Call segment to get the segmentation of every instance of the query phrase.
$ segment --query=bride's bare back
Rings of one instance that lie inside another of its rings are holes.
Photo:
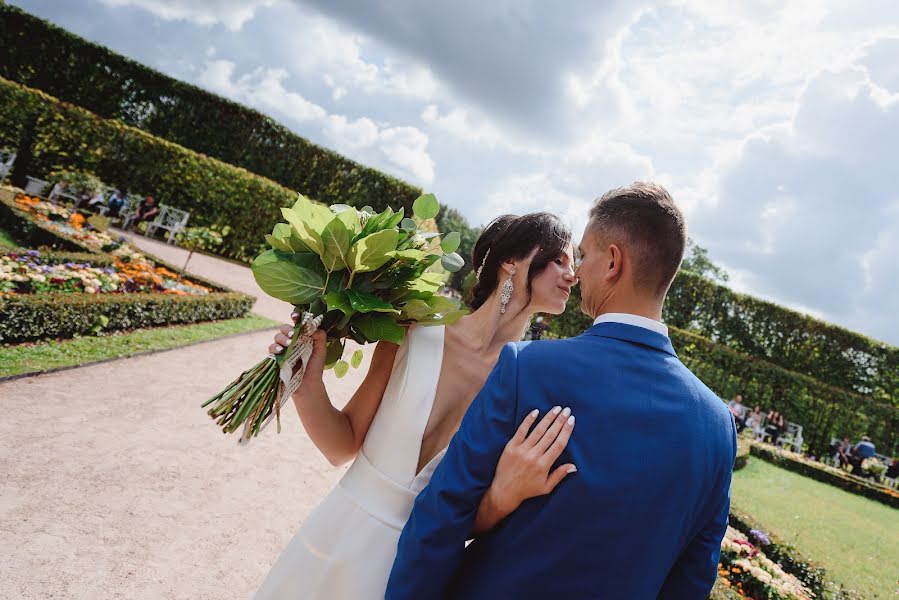
[[[460,425],[462,419],[471,402],[480,390],[497,362],[501,346],[483,351],[479,351],[467,336],[464,328],[458,324],[445,329],[443,359],[431,413],[424,431],[418,461],[417,471],[419,471],[447,446]]]

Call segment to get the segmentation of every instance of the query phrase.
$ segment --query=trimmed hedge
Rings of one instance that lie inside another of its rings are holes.
[[[798,458],[767,444],[753,442],[751,454],[785,469],[834,486],[844,490],[882,503],[895,508],[899,508],[899,492],[886,487],[820,463]]]
[[[44,91],[67,102],[83,107],[106,119],[112,119],[258,174],[327,204],[344,203],[360,207],[369,205],[380,211],[387,207],[411,209],[411,203],[422,193],[418,188],[309,142],[262,113],[170,77],[66,31],[17,8],[0,3],[0,76]],[[154,170],[154,156],[134,155],[136,171]],[[154,185],[144,188],[141,181],[134,190],[143,193],[157,192],[163,202],[169,202],[171,194]],[[124,172],[120,178],[103,177],[105,182],[125,186],[133,181]]]
[[[826,385],[808,376],[792,372],[764,360],[747,356],[695,334],[669,327],[669,332],[674,346],[684,364],[721,397],[729,398],[741,392],[746,396],[748,405],[761,405],[765,410],[776,409],[784,413],[786,418],[803,426],[803,435],[811,453],[821,455],[826,452],[832,437],[870,435],[883,454],[895,454],[899,445],[899,408],[841,389]]]
[[[751,450],[751,442],[741,435],[737,440],[737,451],[733,470],[736,471],[745,467],[748,463]]]
[[[810,560],[794,547],[782,540],[748,514],[736,507],[732,504],[729,516],[729,525],[745,535],[757,545],[767,557],[779,564],[784,571],[796,577],[818,598],[829,600],[861,600],[861,596],[856,592],[848,590],[828,579],[826,569],[822,566]],[[752,533],[753,529],[765,533],[769,543],[764,545],[759,545]]]
[[[7,296],[0,303],[0,343],[17,343],[52,338],[68,338],[95,334],[100,331],[110,331],[237,318],[248,313],[256,299],[234,292],[210,294],[205,296],[182,296],[163,294],[43,294]]]
[[[754,297],[737,293],[708,279],[682,270],[674,280],[663,309],[663,319],[667,325],[697,333],[708,339],[750,356],[772,362],[788,370],[807,375],[821,382],[883,402],[899,406],[899,348],[881,342]],[[578,286],[573,291],[566,312],[549,320],[549,329],[561,337],[577,335],[590,326],[592,320],[579,311],[580,294]]]
[[[94,172],[105,182],[141,194],[152,194],[164,203],[191,211],[191,224],[205,226],[229,224],[233,229],[225,239],[221,252],[226,256],[246,261],[252,260],[264,246],[264,236],[280,218],[280,208],[294,203],[296,193],[267,179],[189,150],[113,120],[104,120],[85,110],[62,102],[41,92],[0,78],[0,145],[14,143],[28,124],[33,125],[33,172],[40,174],[59,168]]]

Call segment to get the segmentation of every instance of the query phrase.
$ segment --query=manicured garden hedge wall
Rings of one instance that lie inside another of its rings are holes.
[[[133,193],[154,195],[160,202],[191,211],[190,225],[230,224],[231,232],[225,239],[221,253],[229,257],[247,261],[255,257],[264,244],[264,236],[280,218],[280,207],[294,204],[296,193],[272,181],[112,120],[102,119],[85,110],[59,101],[41,92],[0,78],[0,145],[16,144],[27,124],[33,123],[32,175],[45,175],[54,169],[61,168],[93,172],[106,183],[124,188]]]
[[[388,206],[409,208],[422,191],[408,183],[357,163],[300,137],[262,113],[170,77],[64,30],[12,6],[0,2],[0,76],[46,92],[59,99],[85,108],[103,118],[112,119],[270,179],[326,204],[344,203],[360,207],[370,205],[380,211]]]
[[[664,306],[663,319],[667,325],[690,331],[744,354],[775,363],[785,369],[809,376],[821,382],[883,402],[899,406],[899,348],[890,345],[751,296],[737,293],[708,279],[682,270],[675,279]],[[565,314],[549,319],[549,329],[561,337],[575,336],[590,326],[591,320],[579,311],[579,289],[575,288]]]

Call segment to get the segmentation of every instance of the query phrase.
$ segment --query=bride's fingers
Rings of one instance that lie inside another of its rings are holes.
[[[535,449],[542,454],[553,444],[571,414],[571,409],[567,407],[558,414],[545,434],[539,439],[535,445]]]
[[[290,344],[291,338],[286,335],[282,333],[276,334],[274,339],[275,343],[285,347]]]
[[[565,478],[572,473],[576,472],[577,470],[576,466],[572,464],[565,464],[555,469],[549,476],[546,483],[545,493],[548,494]]]
[[[556,406],[545,415],[544,417],[527,437],[526,442],[532,447],[536,445],[552,424],[557,416],[561,412],[562,408],[560,406]]]
[[[570,415],[566,420],[561,430],[545,454],[545,456],[552,464],[556,461],[566,447],[572,433],[575,423],[575,419],[574,415]]]
[[[279,332],[290,337],[292,336],[294,330],[294,326],[285,324],[286,325],[281,325],[279,328]]]
[[[284,351],[284,347],[279,344],[275,343],[272,343],[268,348],[269,353],[272,354],[279,354]]]
[[[513,437],[511,441],[517,444],[520,444],[524,442],[531,427],[536,420],[540,410],[535,409],[526,415]]]

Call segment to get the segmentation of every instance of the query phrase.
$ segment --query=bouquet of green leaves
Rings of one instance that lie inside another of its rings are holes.
[[[389,208],[379,214],[369,207],[359,210],[346,205],[323,206],[312,202],[301,195],[291,208],[281,208],[286,223],[278,223],[266,240],[271,247],[256,258],[251,267],[258,285],[270,296],[292,303],[304,318],[295,330],[290,344],[281,355],[269,355],[203,404],[226,434],[244,427],[239,442],[250,441],[274,418],[280,431],[280,408],[302,381],[304,365],[311,353],[311,335],[318,327],[327,332],[326,368],[333,368],[338,377],[345,375],[351,364],[357,368],[363,357],[358,349],[348,363],[344,358],[345,342],[348,337],[361,344],[384,340],[399,344],[403,342],[406,326],[415,323],[423,325],[452,324],[465,313],[456,301],[438,294],[448,272],[458,271],[464,264],[457,252],[461,237],[455,232],[443,234],[421,230],[424,222],[437,216],[440,207],[433,194],[423,194],[413,204],[413,218],[405,217],[402,209],[396,212]]]

